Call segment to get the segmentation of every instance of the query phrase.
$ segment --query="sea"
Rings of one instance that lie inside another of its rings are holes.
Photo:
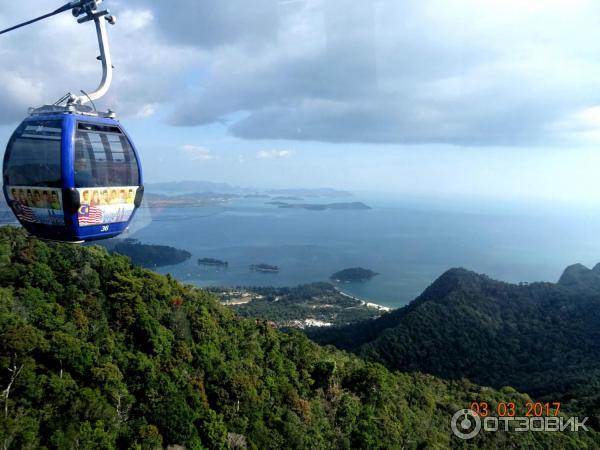
[[[294,286],[310,282],[327,281],[333,273],[344,268],[361,267],[376,271],[378,275],[366,282],[338,284],[340,290],[364,300],[394,308],[405,305],[416,297],[438,277],[450,268],[461,267],[507,282],[557,281],[566,266],[577,262],[592,266],[600,261],[600,214],[562,208],[512,207],[486,204],[406,201],[390,198],[354,198],[373,207],[369,210],[329,210],[321,211],[279,208],[263,198],[238,198],[222,206],[158,209],[140,208],[125,237],[137,239],[143,243],[167,245],[192,252],[192,258],[180,264],[157,268],[158,272],[171,274],[179,280],[198,286]],[[196,261],[204,256],[229,261],[227,269],[199,265]],[[248,266],[261,263],[280,266],[279,273],[252,272]],[[323,203],[348,200],[327,198]]]

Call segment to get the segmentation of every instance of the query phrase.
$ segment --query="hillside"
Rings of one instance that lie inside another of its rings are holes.
[[[318,346],[299,333],[284,334],[267,326],[266,322],[237,318],[227,308],[220,306],[210,294],[130,264],[126,257],[108,254],[104,248],[41,243],[16,228],[0,228],[0,383],[6,410],[0,413],[0,441],[5,449],[113,449],[155,449],[177,444],[189,449],[376,448],[597,448],[600,443],[597,433],[482,433],[471,441],[460,441],[449,432],[450,415],[474,401],[514,401],[521,406],[528,398],[509,389],[496,391],[464,381],[444,381],[428,375],[397,373],[337,350]]]
[[[475,382],[496,387],[509,385],[534,396],[551,401],[569,402],[572,409],[600,417],[600,398],[597,390],[600,380],[600,265],[591,270],[579,265],[568,267],[558,283],[507,284],[463,269],[453,269],[446,272],[409,305],[385,315],[379,319],[358,324],[352,327],[314,332],[315,340],[351,350],[368,359],[380,362],[392,369],[423,371],[446,378],[466,377]]]

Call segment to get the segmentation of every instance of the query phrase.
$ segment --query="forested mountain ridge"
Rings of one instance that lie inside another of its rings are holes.
[[[379,364],[367,363],[352,355],[316,345],[299,333],[284,334],[267,326],[265,322],[237,318],[208,293],[133,265],[125,256],[109,255],[103,248],[43,243],[12,227],[0,228],[0,380],[3,407],[0,413],[0,444],[6,449],[155,449],[178,443],[188,449],[254,448],[259,449],[292,448],[502,448],[597,448],[600,443],[596,432],[564,433],[482,433],[471,441],[461,441],[450,433],[450,416],[473,401],[512,401],[523,405],[529,398],[510,389],[496,391],[464,381],[444,381],[428,375],[392,373]]]
[[[570,266],[565,269],[558,282],[561,286],[576,287],[590,289],[600,290],[600,263],[597,263],[592,270],[581,264],[575,264]]]
[[[542,399],[567,402],[574,410],[596,417],[596,427],[600,413],[600,297],[600,265],[592,270],[578,264],[567,268],[558,283],[509,284],[463,269],[452,269],[446,272],[409,305],[375,320],[340,329],[315,331],[312,337],[319,342],[333,344],[352,351],[367,359],[380,362],[392,369],[422,371],[446,378],[468,378],[477,383],[499,387],[509,385]]]

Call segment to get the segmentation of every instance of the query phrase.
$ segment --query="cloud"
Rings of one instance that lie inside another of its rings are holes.
[[[549,126],[550,130],[559,130],[559,137],[568,142],[597,145],[600,144],[600,105],[574,111],[573,113]]]
[[[214,156],[208,148],[201,146],[187,144],[180,147],[188,159],[192,161],[204,161],[211,160],[215,158]]]
[[[21,77],[18,72],[7,70],[0,70],[0,92],[2,100],[0,108],[0,123],[12,122],[24,118],[25,110],[22,106],[24,102],[34,102],[41,97],[43,89],[43,85],[38,81]],[[16,112],[20,110],[20,114]]]
[[[600,3],[589,0],[504,1],[456,0],[421,2],[390,0],[300,0],[212,1],[180,0],[176,6],[160,0],[112,1],[110,7],[120,20],[109,30],[115,68],[114,87],[98,107],[111,106],[123,117],[145,117],[159,113],[175,126],[223,124],[233,136],[244,139],[270,139],[374,143],[443,143],[474,146],[549,145],[575,137],[567,124],[577,113],[600,106],[600,32],[594,20],[600,15]],[[65,14],[0,37],[0,124],[20,119],[28,107],[51,102],[67,91],[92,90],[100,73],[93,24],[78,25],[70,15]],[[0,28],[31,17],[31,5],[11,2],[0,5]],[[40,0],[40,8],[51,9],[50,1]]]
[[[125,9],[118,19],[128,24],[129,29],[137,31],[146,27],[154,20],[154,16],[152,11],[148,10],[130,9]]]
[[[267,42],[276,39],[280,23],[278,3],[273,0],[254,0],[250,3],[246,0],[210,1],[180,0],[175,4],[161,0],[131,0],[128,4],[144,8],[152,7],[154,16],[160,23],[160,31],[163,37],[173,43],[204,48],[213,48],[221,46],[242,45],[250,47],[254,45],[263,45]]]
[[[78,94],[81,88],[88,92],[94,90],[100,79],[101,67],[96,58],[98,47],[93,23],[78,24],[70,14],[65,13],[0,36],[0,99],[0,124],[13,122],[24,118],[28,107],[52,103],[68,91]],[[95,103],[99,109],[113,108],[122,117],[146,117],[171,101],[182,73],[189,69],[199,57],[200,51],[193,47],[171,44],[165,41],[157,30],[157,26],[153,11],[143,7],[134,11],[128,5],[111,2],[111,9],[117,16],[117,26],[108,26],[110,47],[115,68],[112,86],[107,96]],[[31,6],[12,2],[6,2],[0,5],[0,29],[31,18]],[[52,2],[39,0],[37,10],[51,10],[56,7]]]
[[[154,103],[146,103],[148,104],[143,104],[138,106],[136,115],[135,116],[139,118],[144,118],[152,116],[157,110],[158,108],[158,104]]]
[[[579,109],[600,104],[600,66],[593,55],[600,53],[599,34],[592,17],[597,17],[598,7],[590,2],[540,1],[525,8],[517,7],[517,2],[481,2],[469,0],[429,3],[382,1],[348,2],[338,0],[316,1],[279,5],[276,38],[265,39],[262,46],[246,46],[237,34],[236,43],[214,48],[208,61],[207,76],[198,84],[191,84],[171,117],[171,123],[186,126],[226,123],[234,136],[246,139],[279,139],[373,143],[444,143],[479,146],[552,144],[561,129],[548,127]],[[274,25],[271,21],[265,25],[270,31]]]
[[[257,152],[256,159],[267,159],[286,158],[292,156],[295,152],[291,150],[264,150]]]

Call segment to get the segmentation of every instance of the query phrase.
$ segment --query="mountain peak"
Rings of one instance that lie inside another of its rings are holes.
[[[567,267],[563,272],[558,282],[559,285],[566,286],[577,286],[581,287],[600,286],[600,263],[595,265],[593,269],[590,269],[584,265],[579,263],[577,263]]]
[[[414,302],[419,302],[426,301],[430,299],[443,299],[451,293],[458,290],[475,289],[481,288],[482,282],[490,280],[487,276],[479,274],[464,268],[452,268],[446,271],[429,286],[423,292]]]

